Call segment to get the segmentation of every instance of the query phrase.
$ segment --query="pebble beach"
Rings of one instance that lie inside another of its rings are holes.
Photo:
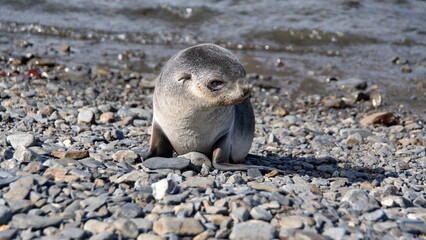
[[[0,51],[0,239],[135,239],[139,240],[176,239],[254,239],[426,239],[426,120],[424,114],[414,113],[400,105],[387,103],[375,84],[355,77],[348,80],[329,79],[328,83],[336,87],[333,94],[294,95],[285,89],[265,86],[261,83],[268,77],[257,73],[248,73],[248,79],[253,86],[251,99],[256,117],[256,135],[246,163],[272,167],[280,171],[262,172],[255,169],[247,171],[224,172],[215,170],[203,154],[191,153],[171,159],[156,158],[143,161],[141,154],[148,149],[152,118],[152,97],[155,78],[125,67],[126,59],[144,59],[143,53],[127,52],[117,56],[118,61],[125,62],[119,72],[97,66],[56,62],[43,51],[27,51],[26,41],[20,40],[15,43],[22,51]],[[80,54],[67,45],[51,46],[59,54]]]

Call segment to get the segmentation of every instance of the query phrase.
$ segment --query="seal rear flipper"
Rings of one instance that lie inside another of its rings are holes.
[[[169,158],[173,156],[173,150],[174,150],[169,140],[162,130],[158,124],[154,119],[152,130],[150,144],[150,149],[146,152],[142,154],[142,159],[145,160],[152,157],[164,157]]]

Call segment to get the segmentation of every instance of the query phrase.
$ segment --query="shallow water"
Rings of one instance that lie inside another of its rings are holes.
[[[314,0],[299,1],[295,0],[243,1],[232,0],[214,1],[161,1],[109,0],[87,1],[80,0],[66,1],[53,0],[15,1],[0,0],[0,50],[12,49],[16,52],[46,49],[64,44],[71,44],[74,54],[55,55],[56,61],[80,64],[101,65],[119,69],[121,65],[116,60],[118,54],[128,50],[145,52],[144,61],[134,62],[134,70],[154,74],[159,72],[158,63],[162,63],[178,50],[197,43],[210,42],[221,44],[231,49],[239,56],[249,73],[257,73],[267,76],[262,85],[284,88],[291,94],[315,93],[324,94],[336,94],[336,83],[325,83],[324,79],[333,76],[340,80],[355,78],[366,80],[370,86],[377,85],[386,103],[402,105],[407,110],[422,112],[426,107],[426,1],[413,0],[377,1],[337,0],[320,1]],[[14,44],[15,39],[24,39],[34,44],[32,49],[18,50]],[[395,64],[391,61],[396,57],[408,60],[406,64]],[[410,67],[411,73],[403,73],[401,67]],[[284,66],[276,67],[277,58],[283,62]]]

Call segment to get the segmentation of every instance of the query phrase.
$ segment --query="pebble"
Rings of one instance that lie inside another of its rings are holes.
[[[331,239],[338,240],[345,239],[345,237],[347,230],[345,228],[339,227],[334,227],[332,228],[327,228],[324,232],[323,234],[326,236],[330,237]]]
[[[75,227],[65,227],[61,232],[61,236],[65,238],[76,239],[82,239],[85,237],[86,233],[83,229]]]
[[[10,223],[11,226],[15,228],[22,229],[26,229],[30,228],[37,229],[45,228],[51,226],[57,226],[62,222],[62,218],[58,216],[47,217],[34,215],[24,214],[18,214],[14,215]]]
[[[163,199],[166,195],[171,193],[174,189],[175,187],[175,183],[171,180],[167,179],[163,179],[151,185],[151,186],[154,198],[158,200],[159,200]]]
[[[33,185],[34,181],[32,177],[24,177],[10,184],[10,188],[8,192],[4,194],[4,198],[9,201],[22,200],[23,200],[27,197],[30,192]]]
[[[54,156],[61,159],[67,158],[76,159],[81,159],[85,158],[89,156],[89,152],[85,150],[72,150],[68,151],[53,151],[52,154]]]
[[[387,112],[378,112],[380,113],[375,113],[367,116],[363,118],[360,122],[362,126],[375,125],[381,125],[390,126],[399,124],[399,120],[398,119],[393,113]]]
[[[260,220],[268,222],[273,218],[272,214],[268,212],[268,211],[261,207],[255,207],[251,209],[250,214],[251,215],[253,219]]]
[[[178,235],[189,236],[193,236],[198,234],[204,231],[204,227],[198,220],[191,218],[181,218],[167,217],[163,217],[158,220],[154,223],[153,228],[154,232],[159,235],[163,235],[169,233],[174,233]]]
[[[234,240],[270,240],[274,238],[274,236],[275,230],[273,226],[268,223],[258,220],[250,220],[245,222],[236,224],[233,228],[231,233],[229,237],[229,239]]]
[[[243,222],[247,221],[249,219],[250,215],[249,211],[245,208],[243,207],[239,207],[235,209],[230,213],[231,218],[237,223],[242,222]]]
[[[89,219],[84,225],[83,229],[87,231],[93,233],[91,234],[96,234],[105,232],[111,228],[111,225],[109,224],[108,223],[93,219]]]
[[[36,153],[29,149],[23,146],[18,146],[20,147],[17,147],[15,152],[13,156],[17,161],[27,163],[33,161],[42,160],[42,157]]]
[[[127,239],[128,238],[137,238],[138,234],[138,229],[135,223],[127,219],[119,219],[112,224],[112,226],[117,232],[119,234],[123,237]]]
[[[90,110],[84,110],[80,112],[79,113],[77,119],[77,123],[82,124],[90,124],[94,122],[95,118],[95,114]]]
[[[375,208],[378,208],[379,206],[378,202],[372,197],[368,195],[365,191],[357,189],[353,189],[349,191],[342,197],[341,201],[343,202],[347,202],[351,205],[354,210],[357,210],[365,212],[365,211],[369,211]]]
[[[143,209],[140,207],[135,203],[127,203],[120,207],[114,214],[114,216],[116,219],[121,218],[135,218],[139,217],[143,215]]]
[[[1,230],[0,233],[0,239],[5,240],[14,239],[15,235],[16,235],[18,230],[16,229],[10,229],[6,230]]]
[[[214,188],[216,185],[214,180],[204,177],[202,177],[194,176],[185,181],[181,184],[180,185],[184,187],[191,188],[199,188],[203,189],[210,188]]]
[[[281,228],[290,229],[299,229],[303,228],[304,224],[303,220],[298,216],[285,216],[280,220],[280,224]]]
[[[31,134],[24,133],[20,134],[15,134],[7,136],[7,140],[11,145],[14,149],[16,149],[20,146],[24,147],[28,147],[33,146],[36,142],[36,138]]]
[[[182,170],[189,167],[190,161],[189,159],[179,157],[173,158],[153,157],[148,159],[143,162],[143,166],[152,170],[163,169]]]
[[[137,239],[138,240],[165,240],[165,238],[163,238],[157,235],[145,233],[144,234],[140,234]]]
[[[12,216],[12,212],[11,209],[5,206],[1,206],[0,204],[0,225],[2,225],[8,223]]]
[[[129,163],[134,163],[137,159],[138,161],[139,157],[134,151],[130,150],[120,150],[113,154],[112,157],[114,161],[119,162],[125,161]]]
[[[99,118],[99,121],[103,123],[106,123],[113,122],[114,118],[114,113],[112,112],[105,112],[101,114]]]
[[[111,231],[105,231],[107,232],[102,232],[95,234],[91,237],[90,238],[89,240],[116,240],[117,238],[115,234]]]

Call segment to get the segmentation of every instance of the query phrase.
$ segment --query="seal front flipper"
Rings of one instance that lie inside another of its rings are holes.
[[[212,164],[214,168],[223,171],[246,171],[250,169],[258,169],[264,171],[271,171],[276,170],[281,173],[282,171],[274,168],[263,166],[252,165],[240,164],[233,164],[229,163],[230,159],[230,152],[231,152],[229,140],[229,135],[227,134],[218,140],[213,148],[212,159]]]
[[[173,156],[173,148],[169,140],[161,128],[155,120],[154,119],[152,129],[150,145],[150,149],[142,155],[143,160],[145,160],[152,157],[164,157],[169,158]]]

